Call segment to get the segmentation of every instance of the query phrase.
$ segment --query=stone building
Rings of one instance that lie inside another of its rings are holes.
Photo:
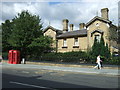
[[[65,19],[62,21],[63,25],[63,29],[61,30],[59,30],[51,26],[48,26],[48,27],[44,29],[44,35],[46,35],[52,37],[55,42],[52,46],[55,47],[57,52],[62,52],[79,51],[86,51],[90,49],[91,49],[92,46],[94,42],[94,40],[95,36],[97,40],[99,43],[101,36],[103,36],[105,43],[106,46],[106,42],[108,44],[111,51],[112,52],[116,52],[118,51],[117,47],[117,43],[115,41],[113,46],[108,38],[109,36],[109,31],[111,28],[111,26],[116,26],[114,25],[113,25],[111,21],[109,19],[109,13],[108,15],[109,11],[108,8],[104,8],[102,9],[101,10],[101,17],[96,16],[88,22],[85,24],[86,23],[81,23],[79,24],[79,28],[78,30],[74,30],[74,25],[72,24],[67,24],[69,23],[69,20],[67,19]],[[70,30],[68,30],[68,25],[69,25],[70,26]],[[115,27],[115,30],[117,30],[117,27]]]

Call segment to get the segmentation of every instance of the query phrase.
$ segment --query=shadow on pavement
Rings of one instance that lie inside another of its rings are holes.
[[[3,90],[5,89],[3,88],[36,88],[33,86],[22,85],[14,83],[9,83],[12,82],[16,82],[26,84],[33,85],[37,86],[46,87],[49,89],[49,88],[52,89],[50,88],[55,89],[53,88],[60,90],[62,88],[95,88],[93,87],[85,86],[81,85],[77,85],[65,83],[57,82],[48,80],[36,79],[39,77],[39,78],[43,76],[41,76],[29,77],[17,76],[8,74],[4,74],[3,72],[2,77],[2,86]]]

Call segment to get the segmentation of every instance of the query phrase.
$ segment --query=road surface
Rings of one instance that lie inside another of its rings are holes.
[[[36,88],[49,89],[53,90],[54,89],[58,89],[58,90],[62,88],[107,88],[105,89],[114,88],[118,88],[118,78],[119,76],[106,75],[98,74],[85,73],[77,72],[61,71],[55,70],[41,69],[39,65],[37,66],[38,68],[31,67],[32,68],[22,68],[25,66],[21,65],[13,65],[7,66],[3,64],[2,69],[2,88]],[[27,66],[27,65],[24,67],[30,67],[29,65]]]

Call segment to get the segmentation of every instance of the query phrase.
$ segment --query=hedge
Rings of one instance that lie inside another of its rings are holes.
[[[28,56],[30,57],[26,59],[28,60],[31,61],[29,60],[40,62],[40,61],[44,61],[59,62],[76,63],[84,62],[89,63],[95,63],[96,61],[96,56],[92,56],[91,54],[87,52],[77,51],[71,51],[73,52],[59,53],[53,53],[55,52],[49,53],[45,53],[41,54],[38,56]],[[101,59],[102,59],[104,64],[113,64],[120,65],[120,58],[118,55],[117,57],[113,57],[109,58],[101,57]],[[7,53],[2,53],[3,59],[6,60],[8,59],[8,53],[6,52]]]
[[[73,52],[59,53],[48,53],[41,55],[41,56],[40,60],[43,61],[49,61],[62,62],[76,62],[85,61],[89,61],[89,56],[86,52],[82,52],[81,51],[77,52]]]
[[[9,59],[8,58],[8,52],[4,52],[3,54],[2,52],[2,58],[5,60]]]

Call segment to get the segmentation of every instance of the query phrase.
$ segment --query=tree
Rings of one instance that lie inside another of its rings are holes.
[[[106,51],[105,49],[105,55],[107,59],[109,59],[111,55],[108,45],[107,43],[105,47]]]
[[[100,42],[98,46],[99,46],[99,52],[100,50],[99,54],[102,56],[104,56],[106,51],[106,49],[103,37],[102,35],[101,38]]]
[[[112,24],[110,26],[109,32],[109,36],[108,37],[110,38],[108,38],[110,42],[109,45],[110,46],[115,47],[119,49],[118,44],[119,46],[118,42],[119,38],[118,40],[119,36],[118,27]]]
[[[5,23],[2,23],[2,51],[5,52],[3,51],[8,51],[11,47],[11,46],[8,42],[8,40],[10,37],[12,30],[12,22],[9,21],[11,20],[6,20]]]
[[[100,45],[99,43],[100,49],[100,55],[105,58],[108,59],[109,59],[111,54],[110,55],[110,51],[107,43],[106,42],[106,46],[103,38],[101,35]]]
[[[118,27],[112,24],[111,23],[110,27],[108,39],[114,41],[116,41],[117,43],[118,37],[118,29],[117,31]]]
[[[108,45],[107,43],[105,47],[105,43],[102,35],[101,38],[101,39],[99,43],[95,37],[94,42],[94,43],[92,47],[92,51],[91,52],[92,56],[94,56],[97,57],[95,56],[101,55],[101,57],[108,59],[110,56],[110,51],[108,47]]]
[[[44,47],[47,47],[51,44],[47,44],[50,43],[51,41],[49,43],[49,39],[46,40],[46,37],[43,36],[42,30],[42,26],[41,19],[39,19],[39,16],[33,15],[31,14],[27,11],[21,11],[23,12],[17,14],[19,15],[17,16],[13,19],[12,19],[11,23],[12,21],[12,31],[10,35],[9,34],[9,39],[7,41],[12,47],[12,49],[16,49],[21,51],[21,55],[22,57],[26,57],[28,55],[32,55],[33,53],[35,54],[39,52],[39,53],[43,52],[42,49],[46,49],[44,50],[49,49]],[[42,39],[45,38],[44,40]]]
[[[95,56],[99,55],[99,51],[98,53],[99,50],[99,46],[98,48],[99,45],[99,42],[97,40],[95,36],[93,47],[92,45],[92,50],[91,54],[94,56]]]
[[[52,50],[51,45],[53,42],[52,38],[51,38],[47,36],[40,36],[42,37],[35,38],[32,42],[28,47],[30,48],[33,53],[33,55],[37,55],[38,56],[43,53],[46,52],[48,52],[48,50],[51,51]],[[36,51],[37,49],[37,53]]]

